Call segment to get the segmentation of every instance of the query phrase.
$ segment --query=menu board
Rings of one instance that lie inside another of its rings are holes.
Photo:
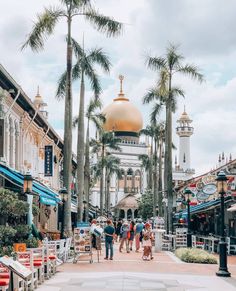
[[[19,276],[23,279],[26,280],[28,276],[32,274],[31,270],[23,265],[17,261],[14,261],[13,259],[6,256],[0,258],[0,263],[1,263],[6,267],[8,268]]]
[[[90,227],[86,226],[82,226],[74,229],[74,249],[75,253],[86,252],[91,252],[91,242]]]

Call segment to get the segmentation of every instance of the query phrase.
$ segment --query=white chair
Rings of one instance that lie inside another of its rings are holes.
[[[43,247],[39,248],[31,248],[26,250],[29,251],[32,253],[33,261],[34,268],[37,270],[38,280],[39,284],[42,284],[44,281],[44,276],[45,262],[45,258],[44,251]]]
[[[205,249],[205,245],[204,242],[198,241],[197,240],[196,236],[194,235],[192,235],[192,248],[196,248]]]
[[[50,277],[56,273],[57,263],[57,245],[55,241],[49,241],[45,244],[44,245],[46,249],[46,253],[47,269],[47,276],[49,276]]]
[[[32,252],[28,251],[24,252],[17,252],[16,255],[17,261],[19,262],[23,265],[31,270],[32,274],[30,279],[26,281],[25,282],[25,288],[27,291],[29,287],[30,290],[33,290],[37,288],[38,286],[38,279],[37,270],[34,266],[33,261],[33,256]],[[16,280],[17,282],[17,287],[19,284],[19,277],[17,276]],[[24,290],[23,288],[22,290]]]
[[[0,263],[0,290],[3,291],[7,291],[8,287],[9,284],[10,274],[9,270]]]
[[[68,238],[67,237],[65,244],[65,252],[63,261],[66,262],[67,262],[67,261],[69,258],[71,245],[72,243],[72,237]]]
[[[236,254],[236,244],[232,244],[231,242],[231,238],[229,237],[226,238],[227,248],[227,253],[228,255],[232,254]]]

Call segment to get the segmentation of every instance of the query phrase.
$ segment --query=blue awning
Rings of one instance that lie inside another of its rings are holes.
[[[34,180],[32,188],[32,192],[40,197],[40,201],[41,203],[54,206],[61,201],[58,193],[55,192],[49,188],[50,187],[45,186],[39,182]],[[23,188],[24,180],[24,175],[14,170],[9,168],[4,165],[0,164],[0,175],[1,175],[6,179],[20,188]]]
[[[210,207],[215,206],[220,204],[220,199],[215,199],[217,200],[206,201],[208,202],[203,202],[200,204],[192,206],[190,206],[190,213],[193,214],[198,212],[204,210],[208,209]],[[183,214],[187,215],[187,210],[186,210],[182,212],[184,213]]]

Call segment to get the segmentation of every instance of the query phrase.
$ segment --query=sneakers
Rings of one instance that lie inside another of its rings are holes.
[[[108,257],[105,257],[104,260],[108,260]]]
[[[112,256],[110,259],[111,260],[113,260]]]

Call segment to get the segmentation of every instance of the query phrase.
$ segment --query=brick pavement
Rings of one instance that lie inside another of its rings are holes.
[[[59,271],[55,277],[46,282],[37,290],[42,291],[61,291],[88,290],[86,291],[107,290],[111,291],[120,290],[149,290],[172,291],[182,291],[186,290],[201,291],[211,290],[218,291],[231,291],[236,290],[236,256],[229,256],[229,270],[233,276],[232,278],[219,278],[214,274],[218,269],[218,265],[213,265],[193,264],[183,263],[170,252],[153,253],[154,257],[154,261],[142,261],[142,252],[118,253],[118,246],[116,243],[115,250],[114,261],[104,260],[103,252],[98,264],[95,252],[93,257],[94,261],[91,265],[88,261],[79,261],[75,264],[71,263],[62,264],[58,269]],[[89,259],[85,256],[80,259]]]

